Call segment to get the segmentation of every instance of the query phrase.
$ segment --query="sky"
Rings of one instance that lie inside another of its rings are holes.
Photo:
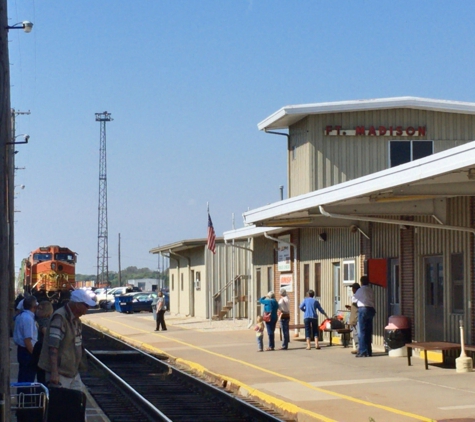
[[[343,0],[339,1],[297,0],[96,0],[66,1],[8,0],[8,12],[10,25],[27,20],[35,24],[31,33],[10,29],[9,40],[12,109],[31,112],[16,118],[16,134],[30,134],[29,144],[17,145],[15,183],[15,270],[34,248],[55,244],[69,248],[78,253],[77,273],[86,274],[97,273],[100,124],[95,121],[95,113],[108,111],[114,120],[106,125],[109,271],[119,270],[119,233],[121,269],[132,266],[156,269],[162,264],[149,251],[156,246],[207,236],[207,203],[218,237],[226,231],[243,226],[242,212],[280,200],[280,185],[287,191],[286,138],[258,131],[257,124],[285,105],[404,96],[475,102],[475,26],[475,1]]]

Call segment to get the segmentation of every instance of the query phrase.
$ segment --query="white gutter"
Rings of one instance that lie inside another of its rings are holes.
[[[295,324],[297,324],[298,312],[298,293],[297,284],[298,286],[297,279],[297,247],[294,243],[284,241],[270,236],[265,232],[264,231],[264,236],[268,239],[288,245],[293,247],[294,249],[294,269],[293,274],[295,290],[294,297],[294,318]],[[295,334],[298,334],[298,329],[295,329]]]
[[[323,207],[319,206],[320,213],[326,217],[349,220],[357,220],[362,221],[383,223],[396,225],[403,226],[410,226],[437,229],[458,231],[467,232],[471,233],[475,235],[475,229],[459,226],[444,225],[429,223],[418,222],[402,220],[395,220],[373,217],[367,217],[355,215],[346,215],[326,212]]]

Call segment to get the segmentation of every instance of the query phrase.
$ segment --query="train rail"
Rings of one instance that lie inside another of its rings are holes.
[[[263,408],[259,403],[241,398],[215,385],[210,384],[187,373],[156,357],[145,353],[123,342],[85,325],[83,335],[88,357],[88,371],[81,374],[84,383],[100,407],[110,420],[115,422],[128,421],[140,422],[157,421],[224,421],[244,422],[249,421],[289,421],[270,409]]]

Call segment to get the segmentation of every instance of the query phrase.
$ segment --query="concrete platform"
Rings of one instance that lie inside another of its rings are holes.
[[[414,357],[412,366],[408,367],[406,358],[389,357],[382,351],[376,351],[372,358],[357,358],[340,345],[329,346],[324,341],[320,350],[306,350],[303,339],[291,339],[289,350],[258,353],[254,331],[247,328],[247,321],[208,321],[166,314],[168,331],[154,332],[155,324],[151,313],[125,314],[113,312],[95,312],[82,317],[84,322],[106,331],[150,352],[167,354],[178,363],[201,373],[221,379],[226,386],[246,395],[251,395],[291,415],[299,421],[395,422],[416,420],[423,421],[475,421],[475,373],[456,373],[455,369],[429,365],[429,370],[425,370],[423,360]],[[279,333],[276,329],[276,346],[280,348]]]

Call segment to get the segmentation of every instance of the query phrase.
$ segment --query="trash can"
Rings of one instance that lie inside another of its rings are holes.
[[[124,296],[117,296],[115,299],[115,305],[116,311],[124,313],[132,313],[132,303],[133,297],[132,295],[128,296],[126,295],[122,295]]]
[[[389,354],[391,356],[405,356],[406,351],[405,348],[405,344],[412,342],[412,337],[411,326],[409,318],[401,315],[397,315],[393,316],[390,316],[388,324],[385,328],[384,337],[384,345],[385,349]],[[395,353],[390,353],[395,350],[399,351]]]

